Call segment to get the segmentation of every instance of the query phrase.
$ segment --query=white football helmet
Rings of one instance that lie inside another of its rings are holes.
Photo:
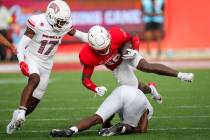
[[[49,23],[55,30],[60,31],[65,30],[70,22],[71,22],[71,13],[70,8],[66,2],[62,0],[54,0],[49,3],[47,8],[46,13],[47,20]]]
[[[106,49],[108,47],[109,47],[111,41],[111,37],[109,33],[104,27],[97,25],[92,27],[91,27],[89,31],[88,32],[88,39],[91,47],[95,50],[100,51]]]

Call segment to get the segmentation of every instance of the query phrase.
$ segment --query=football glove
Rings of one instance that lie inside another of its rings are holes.
[[[95,89],[96,93],[100,96],[102,96],[107,92],[107,88],[103,86],[99,86],[101,87],[96,87]]]
[[[122,58],[125,59],[133,59],[138,53],[138,51],[137,50],[129,49],[129,48],[125,51],[128,51],[124,54],[123,54]]]
[[[22,61],[19,63],[21,71],[23,74],[24,75],[28,77],[29,77],[29,71],[28,64],[27,64],[23,61]]]

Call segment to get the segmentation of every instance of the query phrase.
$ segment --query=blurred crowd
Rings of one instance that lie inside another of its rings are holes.
[[[31,14],[23,14],[21,10],[21,7],[17,5],[15,5],[9,8],[3,5],[3,4],[2,0],[0,0],[0,34],[2,34],[5,38],[16,46],[23,34],[25,29],[25,23],[27,19]],[[16,61],[17,59],[16,55],[11,52],[11,50],[2,46],[0,46],[0,61]]]
[[[148,55],[150,55],[151,49],[151,42],[153,41],[157,41],[157,56],[160,56],[162,52],[161,43],[162,38],[163,34],[163,23],[164,19],[163,15],[164,7],[164,0],[140,0],[141,9],[142,15],[143,13],[144,30],[143,35],[144,33],[144,39],[146,43],[146,51]],[[35,13],[40,13],[40,11],[27,12],[23,12],[21,7],[17,5],[14,5],[8,8],[9,7],[4,6],[2,0],[0,0],[0,33],[11,42],[16,46],[24,32],[25,28],[25,24],[28,17]],[[10,50],[2,46],[0,46],[0,61],[13,61],[17,60],[16,55],[12,54]]]
[[[0,33],[11,42],[13,41],[11,40],[13,40],[11,36],[10,31],[13,28],[10,28],[11,23],[12,25],[13,20],[11,11],[4,6],[2,5],[2,1],[0,1],[0,22],[1,20],[0,25]],[[16,59],[15,56],[13,56],[10,50],[2,46],[0,46],[0,58],[1,62],[3,60],[8,60],[8,61]]]

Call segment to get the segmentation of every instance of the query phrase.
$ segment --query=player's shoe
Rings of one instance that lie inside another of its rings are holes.
[[[148,85],[151,89],[151,93],[153,97],[152,98],[159,104],[163,103],[162,102],[162,98],[160,94],[158,92],[156,88],[156,84],[152,82],[148,83]]]
[[[53,129],[52,131],[51,129],[50,136],[55,137],[70,137],[76,132],[70,129],[64,130],[57,129]]]
[[[194,74],[192,73],[185,73],[179,72],[177,76],[177,78],[183,81],[192,82],[194,77]]]
[[[13,116],[10,122],[7,126],[6,131],[7,134],[12,134],[13,133],[18,129],[22,127],[25,121],[25,114],[20,111],[22,110],[16,110],[13,112]]]
[[[119,123],[109,128],[102,128],[99,132],[98,134],[101,136],[111,136],[119,134],[121,134],[122,130],[124,126],[122,123]]]

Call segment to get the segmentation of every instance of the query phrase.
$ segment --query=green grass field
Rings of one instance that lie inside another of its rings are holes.
[[[93,127],[89,130],[69,139],[82,139],[84,140],[95,139],[126,140],[135,140],[139,139],[144,140],[205,140],[210,139],[210,90],[209,92],[210,84],[210,69],[207,70],[184,70],[187,71],[191,71],[195,73],[195,77],[194,82],[190,84],[173,78],[158,76],[153,74],[137,73],[138,78],[146,82],[153,81],[157,83],[158,89],[163,97],[163,104],[159,105],[150,99],[151,96],[148,96],[155,110],[153,118],[149,123],[149,129],[148,133],[142,134],[134,134],[121,136],[105,137],[101,137],[97,136],[97,130],[99,126]],[[0,74],[0,140],[14,139],[21,140],[42,140],[52,139],[48,134],[51,129],[56,128],[67,128],[85,117],[93,114],[105,98],[106,97],[96,97],[88,90],[83,87],[80,80],[81,72],[72,72],[70,73],[52,73],[51,80],[48,89],[44,98],[36,110],[31,115],[27,117],[27,120],[23,128],[12,135],[6,135],[5,130],[6,126],[11,118],[12,112],[19,104],[20,93],[24,85],[28,81],[20,74]],[[97,83],[105,86],[109,89],[109,93],[106,96],[118,85],[111,72],[96,72],[93,77],[93,80]],[[118,121],[117,116],[114,121],[114,122]]]

